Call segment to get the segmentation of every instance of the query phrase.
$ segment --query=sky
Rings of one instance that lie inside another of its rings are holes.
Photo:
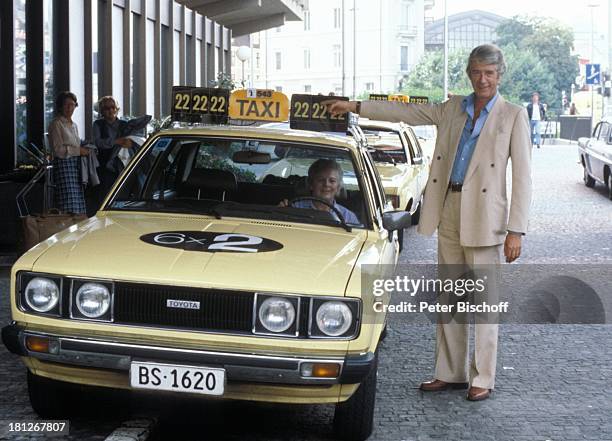
[[[612,0],[490,0],[447,0],[448,15],[476,9],[487,11],[509,18],[516,15],[534,15],[554,18],[574,29],[576,52],[585,57],[590,59],[590,45],[592,36],[595,48],[594,61],[607,64],[609,8]],[[434,19],[443,18],[444,12],[444,0],[436,0],[432,13]],[[598,5],[597,7],[591,8],[587,5]]]

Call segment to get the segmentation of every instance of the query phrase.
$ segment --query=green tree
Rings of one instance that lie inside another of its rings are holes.
[[[533,52],[521,50],[516,45],[510,45],[503,49],[507,64],[507,71],[500,83],[499,89],[501,94],[507,99],[512,102],[517,103],[530,102],[533,91],[539,91],[543,102],[551,102],[555,99],[556,95],[555,83],[553,75]]]
[[[579,71],[577,56],[570,55],[574,44],[572,29],[553,19],[540,17],[516,16],[497,26],[496,30],[498,37],[496,42],[503,50],[513,52],[513,56],[521,56],[528,53],[537,60],[537,64],[550,74],[550,79],[548,83],[528,81],[523,85],[523,89],[517,94],[523,100],[527,101],[533,91],[539,91],[542,96],[542,101],[548,103],[549,107],[557,111],[561,110],[561,96],[562,90],[569,91]],[[541,75],[540,71],[530,70],[525,73],[535,78]],[[506,57],[509,68],[515,60],[511,57]],[[526,68],[529,64],[523,56],[522,62]]]
[[[442,51],[431,51],[424,54],[419,62],[406,78],[404,87],[402,93],[409,95],[420,95],[429,96],[432,102],[438,102],[443,101],[443,74],[444,60]],[[469,54],[469,50],[458,50],[449,54],[448,64],[449,80],[449,92],[457,94],[471,93],[471,86],[468,78],[465,72],[466,62]]]

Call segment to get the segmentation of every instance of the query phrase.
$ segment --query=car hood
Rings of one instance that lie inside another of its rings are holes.
[[[349,278],[367,236],[366,230],[353,229],[350,233],[335,227],[247,219],[225,218],[221,220],[198,216],[134,213],[103,213],[50,238],[30,251],[40,253],[33,266],[34,271],[69,275],[187,286],[329,295],[343,295]],[[141,236],[176,231],[186,232],[227,233],[255,236],[274,241],[279,249],[262,252],[216,252],[187,250],[146,243]]]

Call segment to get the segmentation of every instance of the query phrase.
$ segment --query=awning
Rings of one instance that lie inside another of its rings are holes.
[[[306,0],[176,0],[177,2],[203,15],[232,30],[232,36],[236,37],[283,25],[287,21],[302,21]]]

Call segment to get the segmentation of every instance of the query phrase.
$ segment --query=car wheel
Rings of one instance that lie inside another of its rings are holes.
[[[73,394],[67,384],[32,374],[28,369],[27,376],[27,381],[29,397],[32,408],[41,418],[65,418],[71,415],[73,410],[72,402],[71,398]]]
[[[607,181],[608,198],[611,200],[612,200],[612,172],[608,172]]]
[[[423,198],[421,196],[417,209],[414,213],[411,218],[411,223],[412,225],[416,225],[419,223],[421,211],[422,204],[422,200]]]
[[[584,171],[583,180],[585,184],[588,188],[593,188],[595,184],[595,180],[589,174],[586,168],[587,167],[583,167],[583,173]]]
[[[375,353],[374,364],[368,374],[355,393],[346,401],[336,405],[333,424],[336,437],[343,440],[352,440],[357,441],[366,440],[370,435],[373,429],[374,409],[375,405],[378,353]]]

